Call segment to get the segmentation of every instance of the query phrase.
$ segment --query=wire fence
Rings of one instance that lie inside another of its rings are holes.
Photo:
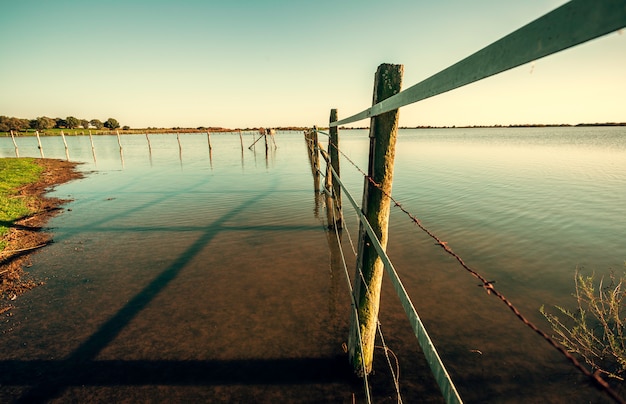
[[[336,120],[336,110],[331,111],[330,129],[380,115],[466,85],[569,48],[617,30],[626,26],[626,3],[622,0],[601,0],[597,1],[573,0],[532,22],[438,73],[358,113],[341,120]],[[327,171],[338,183],[356,212],[389,275],[444,397],[447,402],[462,402],[457,392],[397,274],[364,215],[327,160]],[[515,305],[494,287],[494,283],[469,266],[447,243],[423,225],[419,219],[405,208],[342,152],[339,147],[329,142],[329,148],[333,147],[357,169],[371,185],[378,189],[412,220],[415,225],[427,234],[448,254],[455,258],[464,269],[481,282],[479,286],[483,287],[487,294],[495,296],[511,310],[516,317],[558,351],[579,370],[616,402],[625,402],[597,372],[592,373],[564,348],[525,317]],[[321,149],[318,143],[313,149]],[[314,128],[316,140],[318,131]],[[333,193],[330,189],[325,192]]]
[[[430,237],[448,254],[455,258],[463,269],[464,269],[481,282],[479,285],[484,288],[488,295],[492,295],[497,298],[508,307],[521,322],[540,336],[551,346],[559,352],[575,367],[584,375],[592,380],[594,384],[606,392],[611,398],[620,403],[624,403],[624,400],[610,386],[600,375],[598,372],[591,372],[584,366],[570,352],[532,322],[505,296],[495,288],[495,280],[489,280],[484,276],[467,264],[460,255],[456,253],[448,243],[437,236],[434,232],[427,228],[417,216],[409,211],[397,200],[390,194],[385,195],[390,198],[396,208],[400,209],[416,226]],[[329,145],[336,148],[343,158],[347,161],[369,182],[380,189],[374,180],[363,171],[359,166],[337,147],[329,142]],[[349,198],[356,210],[357,207],[350,194]],[[348,190],[341,184],[347,196],[349,194]],[[335,178],[340,181],[338,177]]]

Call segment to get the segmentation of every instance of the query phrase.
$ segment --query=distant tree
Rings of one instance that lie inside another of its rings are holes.
[[[89,124],[89,120],[83,119],[80,120],[80,124],[84,129],[88,129],[90,122]]]
[[[67,128],[67,123],[65,119],[60,118],[56,118],[55,121],[56,122],[55,125],[56,128]]]
[[[124,130],[130,130],[130,126],[126,125],[121,128]]]
[[[66,118],[66,127],[70,129],[74,129],[80,126],[80,121],[79,119],[72,116]]]
[[[15,131],[22,131],[27,130],[30,126],[30,121],[27,119],[22,119],[14,117],[0,116],[0,131],[7,132],[12,130]]]
[[[52,128],[56,125],[56,121],[54,119],[47,117],[43,116],[45,117],[39,117],[34,120],[31,124],[31,128],[38,130],[44,130]]]
[[[6,116],[0,116],[0,131],[4,132],[8,132],[10,129],[9,120],[10,118]]]
[[[115,119],[114,118],[110,118],[104,123],[104,127],[105,127],[109,129],[116,129],[120,127],[120,126],[119,122]]]
[[[90,122],[91,125],[93,126],[97,129],[101,129],[105,126],[104,125],[100,120],[96,119],[92,119]]]

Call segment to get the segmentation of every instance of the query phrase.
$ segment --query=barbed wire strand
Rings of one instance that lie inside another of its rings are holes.
[[[615,392],[605,380],[601,377],[597,371],[592,373],[585,367],[570,353],[562,346],[523,315],[512,302],[501,293],[494,288],[493,283],[496,281],[490,281],[475,270],[468,266],[460,256],[444,241],[427,228],[423,224],[419,219],[405,208],[394,198],[386,192],[369,176],[357,165],[339,148],[329,141],[329,145],[333,147],[352,165],[367,179],[367,181],[380,190],[387,197],[404,213],[423,231],[434,240],[443,248],[445,252],[455,258],[464,269],[481,282],[480,286],[484,288],[488,295],[492,294],[504,303],[514,314],[518,319],[540,336],[549,344],[563,355],[582,373],[589,378],[600,388],[615,401],[622,404],[626,404],[626,401]]]

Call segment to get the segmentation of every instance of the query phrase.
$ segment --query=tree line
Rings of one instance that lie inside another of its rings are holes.
[[[81,119],[71,116],[64,119],[62,118],[37,117],[36,119],[25,119],[13,117],[0,116],[0,132],[8,132],[12,130],[17,132],[21,132],[30,129],[43,131],[47,129],[59,128],[62,129],[76,129],[80,127],[87,130],[90,126],[96,129],[101,129],[106,128],[111,130],[120,128],[119,122],[113,118],[109,118],[103,122],[98,119],[90,119],[92,120]]]

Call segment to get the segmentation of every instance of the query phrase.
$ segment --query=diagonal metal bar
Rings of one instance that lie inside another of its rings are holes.
[[[375,116],[443,93],[477,81],[610,33],[626,26],[626,2],[622,0],[573,0],[504,37],[440,72],[365,110],[347,118],[330,123],[331,127],[347,124]]]
[[[422,350],[446,403],[462,403],[462,400],[446,369],[415,308],[394,267],[379,241],[375,233],[357,203],[341,181],[338,175],[331,167],[332,174],[343,190],[345,195],[357,213],[369,236],[373,245],[380,257],[403,307]]]

